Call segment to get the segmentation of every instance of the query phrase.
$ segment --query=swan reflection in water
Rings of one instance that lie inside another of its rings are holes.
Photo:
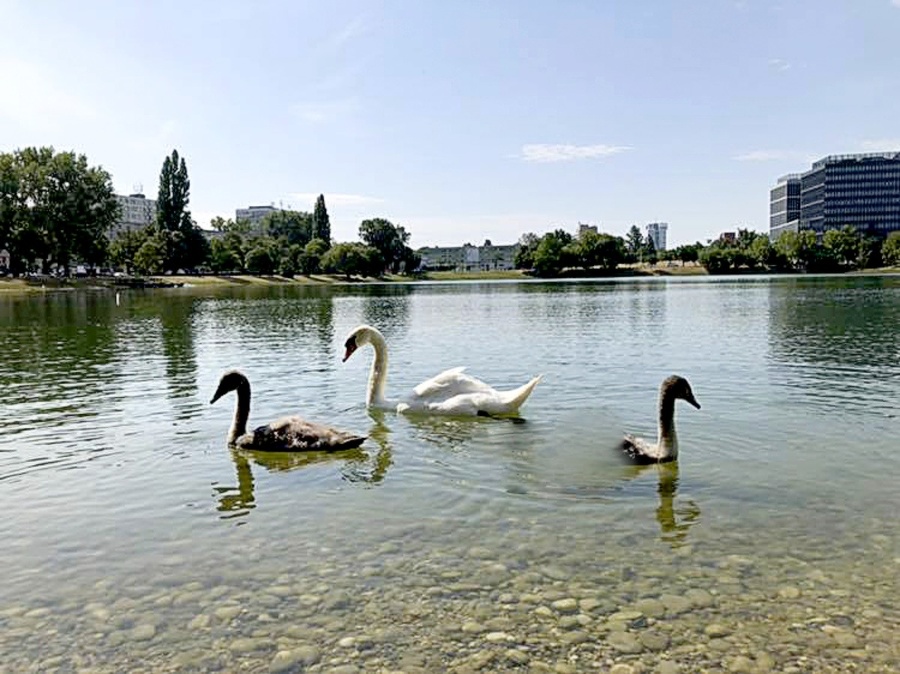
[[[659,502],[655,512],[660,529],[660,538],[674,547],[680,547],[686,544],[689,529],[699,521],[701,512],[700,508],[693,499],[681,499],[676,502],[679,479],[679,470],[677,461],[658,464],[630,466],[628,480],[636,478],[645,472],[655,470],[658,474],[657,494],[659,498]]]
[[[230,448],[229,453],[236,470],[237,486],[213,485],[214,495],[218,503],[216,509],[221,514],[220,519],[245,518],[257,505],[252,465],[260,466],[272,473],[288,472],[311,466],[342,462],[340,469],[342,479],[348,482],[372,486],[381,484],[393,462],[387,427],[377,419],[368,437],[378,445],[379,449],[371,457],[364,447],[332,452],[267,452]]]

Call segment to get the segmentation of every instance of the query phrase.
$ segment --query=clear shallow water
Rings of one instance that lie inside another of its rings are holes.
[[[80,293],[0,298],[0,487],[4,580],[0,587],[0,671],[371,671],[592,671],[622,662],[636,671],[656,671],[667,660],[687,671],[895,671],[900,662],[896,589],[899,580],[900,278],[769,278],[598,282],[432,284],[130,293]],[[401,418],[367,413],[362,404],[371,350],[340,363],[344,336],[361,321],[380,327],[390,347],[389,391],[403,391],[446,367],[461,365],[495,385],[514,386],[541,372],[545,378],[523,409],[524,422]],[[253,385],[252,425],[292,411],[371,436],[359,452],[301,457],[238,454],[224,447],[234,398],[207,404],[222,370],[238,366]],[[677,469],[624,469],[607,450],[625,429],[653,436],[658,382],[671,372],[688,376],[703,410],[679,404],[677,420],[682,449]]]

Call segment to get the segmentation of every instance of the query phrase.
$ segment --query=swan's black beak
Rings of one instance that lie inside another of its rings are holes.
[[[699,403],[694,397],[692,394],[689,397],[685,398],[687,402],[693,406],[697,409],[701,409],[701,405]]]
[[[349,357],[353,354],[358,347],[356,343],[355,337],[351,337],[346,341],[345,346],[345,353],[342,362],[346,362]]]
[[[210,400],[210,404],[214,404],[217,400],[223,396],[225,392],[220,389],[219,389]]]

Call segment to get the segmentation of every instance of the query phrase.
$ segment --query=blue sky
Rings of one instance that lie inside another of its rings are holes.
[[[235,207],[271,203],[311,210],[317,193],[325,193],[336,239],[354,240],[361,218],[382,216],[408,228],[415,246],[514,241],[524,232],[563,227],[573,232],[580,220],[621,235],[632,224],[669,221],[669,245],[709,238],[740,225],[767,230],[768,190],[777,177],[829,153],[900,150],[900,0],[647,0],[530,2],[526,0],[234,2],[0,0],[0,150],[47,144],[84,153],[111,172],[118,192],[130,192],[137,183],[154,196],[162,159],[175,146],[189,163],[192,214],[203,227],[213,215],[233,216]]]

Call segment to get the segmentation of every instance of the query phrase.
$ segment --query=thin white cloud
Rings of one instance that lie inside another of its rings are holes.
[[[773,58],[768,61],[768,65],[772,68],[779,71],[786,71],[791,68],[791,64],[783,59],[777,58]]]
[[[900,0],[892,0],[891,4],[896,7],[900,7]]]
[[[369,31],[369,25],[365,15],[360,15],[355,17],[342,28],[331,36],[330,41],[330,45],[333,49],[337,50],[341,48],[346,44]]]
[[[588,145],[556,144],[525,144],[522,148],[520,157],[526,162],[545,163],[571,161],[610,156],[630,150],[630,146],[615,146],[602,144]]]
[[[306,122],[317,124],[333,121],[349,114],[357,107],[355,99],[338,99],[335,100],[298,102],[292,106],[293,113],[300,119]]]
[[[781,150],[754,150],[745,153],[739,154],[732,158],[738,161],[752,161],[757,162],[764,161],[787,160],[792,160],[804,157],[807,155],[795,151]]]
[[[95,116],[95,111],[88,103],[68,91],[45,70],[36,64],[13,58],[0,58],[0,119],[7,119],[28,128],[43,130],[56,127],[60,120],[74,119],[88,119]]]
[[[881,139],[864,140],[860,144],[862,150],[868,152],[887,152],[900,151],[900,138],[894,138],[890,139],[885,138]],[[900,0],[895,0],[895,4],[900,3]]]
[[[384,203],[384,199],[377,197],[357,194],[320,192],[313,193],[291,193],[288,198],[301,202],[295,205],[300,210],[308,209],[311,210],[319,194],[324,194],[325,202],[328,207],[334,206],[339,207],[360,206]]]

